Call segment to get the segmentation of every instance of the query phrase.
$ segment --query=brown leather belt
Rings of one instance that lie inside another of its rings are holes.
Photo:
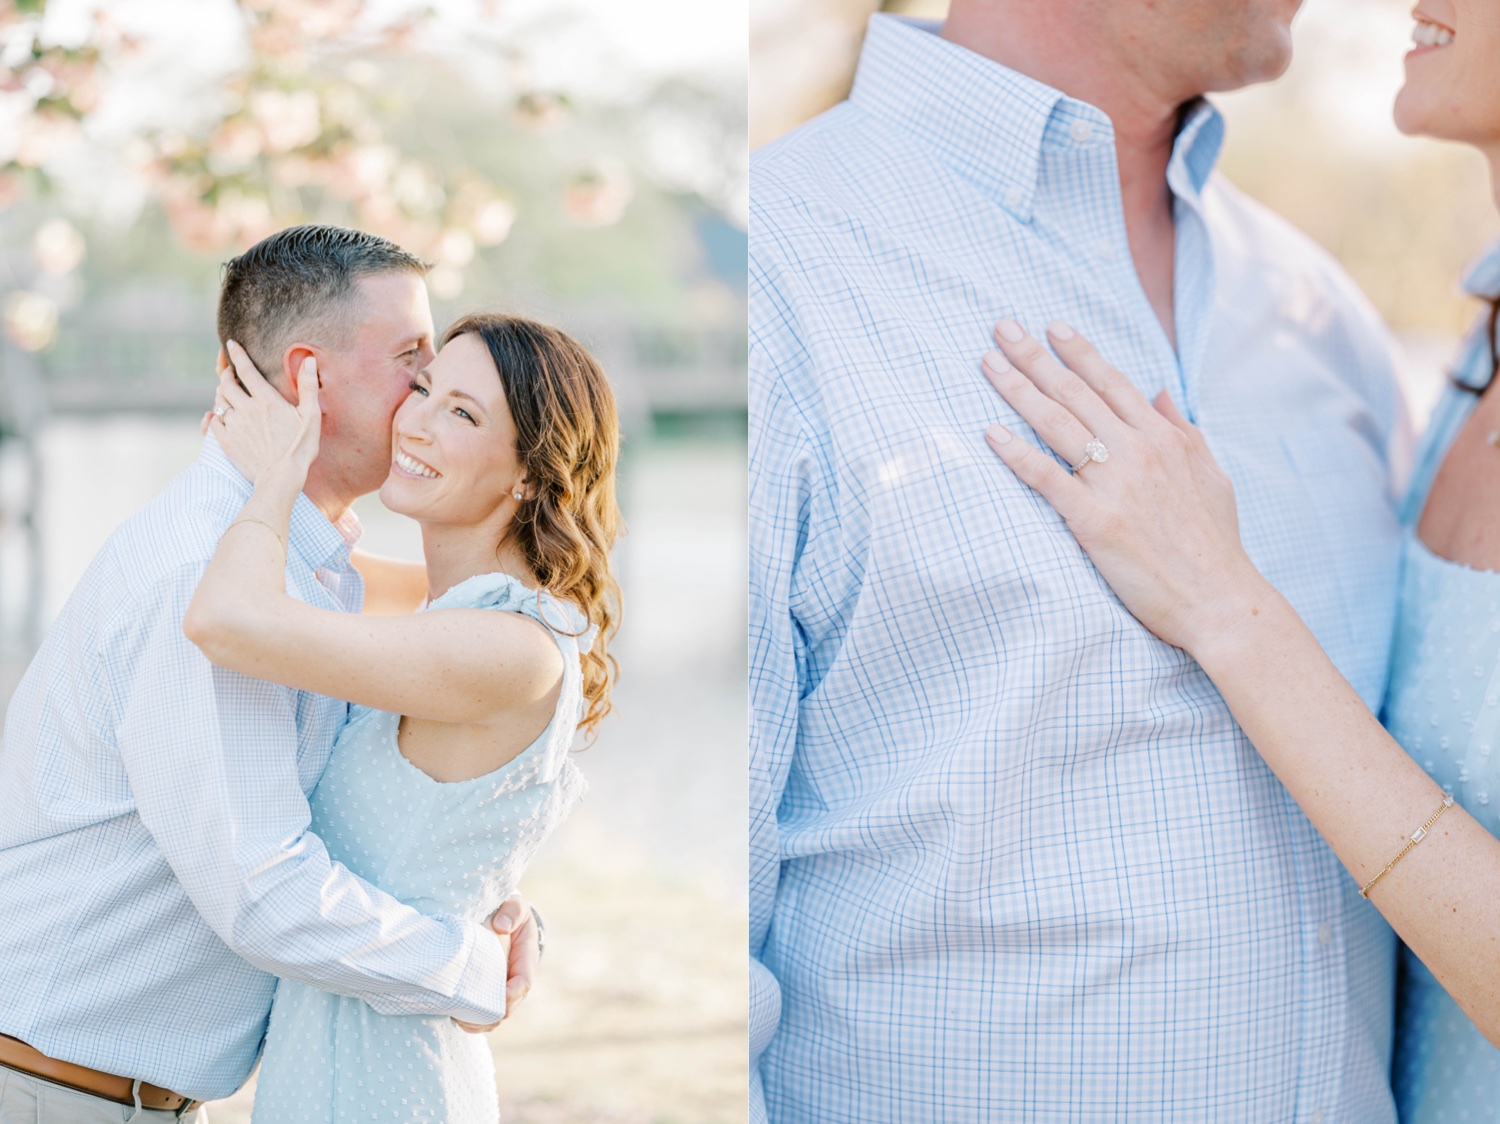
[[[121,1104],[134,1106],[133,1080],[79,1065],[54,1059],[17,1039],[0,1033],[0,1064],[36,1077]],[[180,1117],[193,1110],[203,1103],[143,1081],[139,1087],[140,1103],[145,1109],[173,1111]]]

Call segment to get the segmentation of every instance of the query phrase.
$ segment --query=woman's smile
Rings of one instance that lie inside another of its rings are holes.
[[[1410,55],[1418,55],[1447,46],[1455,40],[1456,33],[1453,29],[1428,17],[1421,13],[1413,13],[1416,24],[1413,30],[1412,42],[1416,45]]]
[[[429,465],[402,449],[398,448],[393,459],[393,467],[395,471],[411,477],[432,479],[441,478],[442,474]]]

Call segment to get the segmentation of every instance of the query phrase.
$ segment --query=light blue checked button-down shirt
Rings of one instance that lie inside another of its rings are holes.
[[[1378,705],[1385,680],[1399,557],[1390,448],[1406,428],[1382,325],[1331,259],[1213,173],[1224,126],[1206,103],[1186,113],[1168,172],[1177,218],[1175,352],[1141,291],[1126,240],[1110,120],[1097,110],[936,37],[933,27],[874,17],[850,100],[758,153],[752,162],[750,579],[753,1116],[787,1124],[1001,1121],[1388,1122],[1394,938],[1249,744],[1200,668],[1142,628],[1111,593],[1058,517],[987,450],[981,431],[995,419],[1031,436],[978,372],[996,319],[1012,313],[1036,333],[1054,316],[1078,326],[1149,395],[1166,387],[1204,429],[1237,488],[1243,533],[1254,560],[1288,597],[1368,703]]]
[[[112,535],[65,605],[9,704],[0,759],[0,1030],[57,1058],[148,1081],[203,1100],[229,1095],[249,1077],[265,1030],[277,975],[361,999],[385,1013],[452,1014],[478,1023],[504,1013],[505,961],[502,944],[472,922],[423,916],[331,862],[321,840],[309,833],[308,802],[348,711],[345,703],[245,677],[211,665],[182,634],[182,617],[219,538],[251,492],[210,435],[198,461]],[[358,610],[364,594],[340,532],[304,497],[298,497],[290,531],[287,591],[322,608]]]

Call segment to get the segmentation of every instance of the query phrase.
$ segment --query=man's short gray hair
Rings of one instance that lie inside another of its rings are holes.
[[[423,276],[431,265],[388,240],[372,234],[330,225],[301,225],[271,235],[224,265],[216,325],[221,345],[232,339],[242,346],[267,380],[280,383],[283,350],[299,339],[330,347],[346,346],[351,332],[358,277],[406,270]]]

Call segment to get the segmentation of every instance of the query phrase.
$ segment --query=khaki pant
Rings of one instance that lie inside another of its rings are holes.
[[[180,1120],[175,1113],[163,1110],[138,1109],[85,1093],[0,1065],[0,1124],[151,1124],[176,1124]],[[207,1124],[207,1112],[202,1107],[180,1119],[190,1124]]]

